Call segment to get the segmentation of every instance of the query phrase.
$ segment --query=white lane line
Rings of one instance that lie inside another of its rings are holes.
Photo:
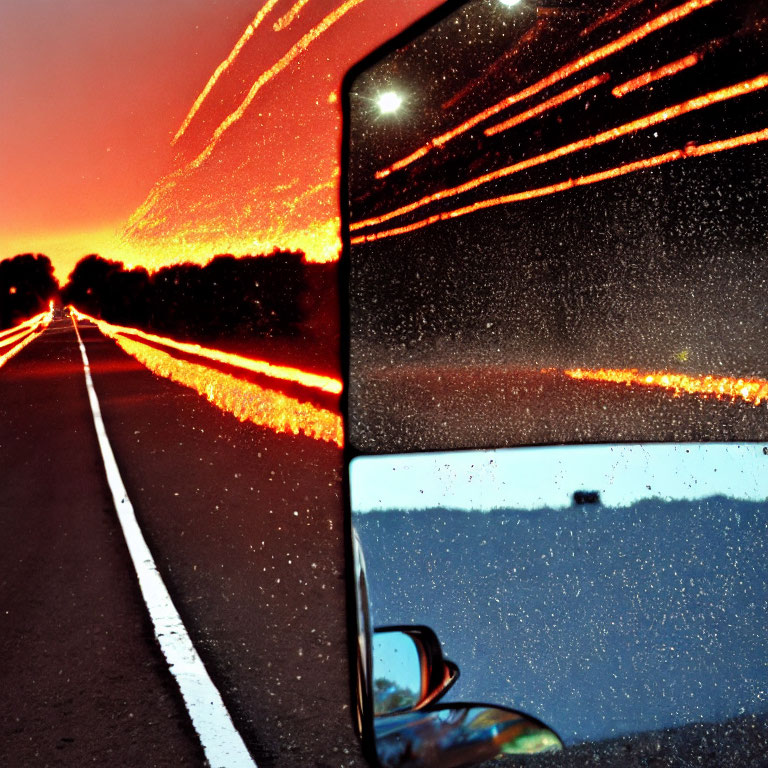
[[[109,485],[117,513],[137,575],[143,597],[153,623],[157,640],[179,687],[191,719],[211,768],[257,768],[255,764],[193,645],[158,571],[136,519],[133,507],[128,497],[107,436],[92,378],[87,354],[74,316],[73,320],[84,368],[86,385],[96,431]]]

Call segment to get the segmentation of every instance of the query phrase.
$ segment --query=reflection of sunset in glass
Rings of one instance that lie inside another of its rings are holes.
[[[455,10],[430,32],[383,53],[350,77],[349,188],[350,360],[350,443],[365,453],[578,442],[739,439],[764,435],[768,384],[764,343],[766,271],[764,229],[768,82],[764,14],[752,1],[618,0],[609,7],[574,13],[574,4],[522,4],[510,14],[481,1]],[[394,82],[408,88],[414,99],[405,119],[382,120],[372,101]]]

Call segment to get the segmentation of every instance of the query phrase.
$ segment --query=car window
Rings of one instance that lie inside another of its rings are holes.
[[[764,696],[768,634],[763,630],[768,591],[765,569],[768,520],[768,458],[762,445],[733,445],[712,443],[549,447],[355,458],[351,470],[353,524],[365,551],[372,625],[428,624],[438,635],[448,656],[459,665],[461,675],[444,700],[489,702],[529,712],[553,727],[567,745],[767,713]]]

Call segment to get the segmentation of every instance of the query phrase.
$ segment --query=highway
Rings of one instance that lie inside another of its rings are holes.
[[[335,443],[271,430],[234,418],[190,389],[154,375],[88,322],[79,325],[109,440],[140,527],[186,628],[257,766],[364,766],[353,730],[347,649],[340,450]],[[59,319],[0,368],[0,527],[0,687],[0,766],[62,765],[203,766],[207,762],[174,680],[158,647],[115,511],[98,445],[75,330],[70,319]]]

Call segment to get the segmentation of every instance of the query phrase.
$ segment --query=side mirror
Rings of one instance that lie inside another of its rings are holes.
[[[379,627],[373,633],[373,697],[374,715],[379,716],[402,712],[419,710],[439,700],[459,678],[459,667],[443,657],[438,638],[430,628],[425,626]]]
[[[377,755],[382,768],[455,768],[507,755],[523,755],[558,751],[563,748],[559,737],[550,729],[535,719],[509,709],[470,704],[436,706],[427,710],[379,718],[374,721]]]
[[[511,709],[474,704],[435,705],[459,678],[459,666],[443,657],[441,645],[434,631],[425,626],[386,626],[374,630],[371,625],[365,557],[360,539],[353,526],[352,532],[357,626],[357,704],[358,726],[368,753],[382,768],[406,767],[421,768],[456,768],[503,755],[540,753],[562,749],[562,742],[555,732],[535,719]]]

